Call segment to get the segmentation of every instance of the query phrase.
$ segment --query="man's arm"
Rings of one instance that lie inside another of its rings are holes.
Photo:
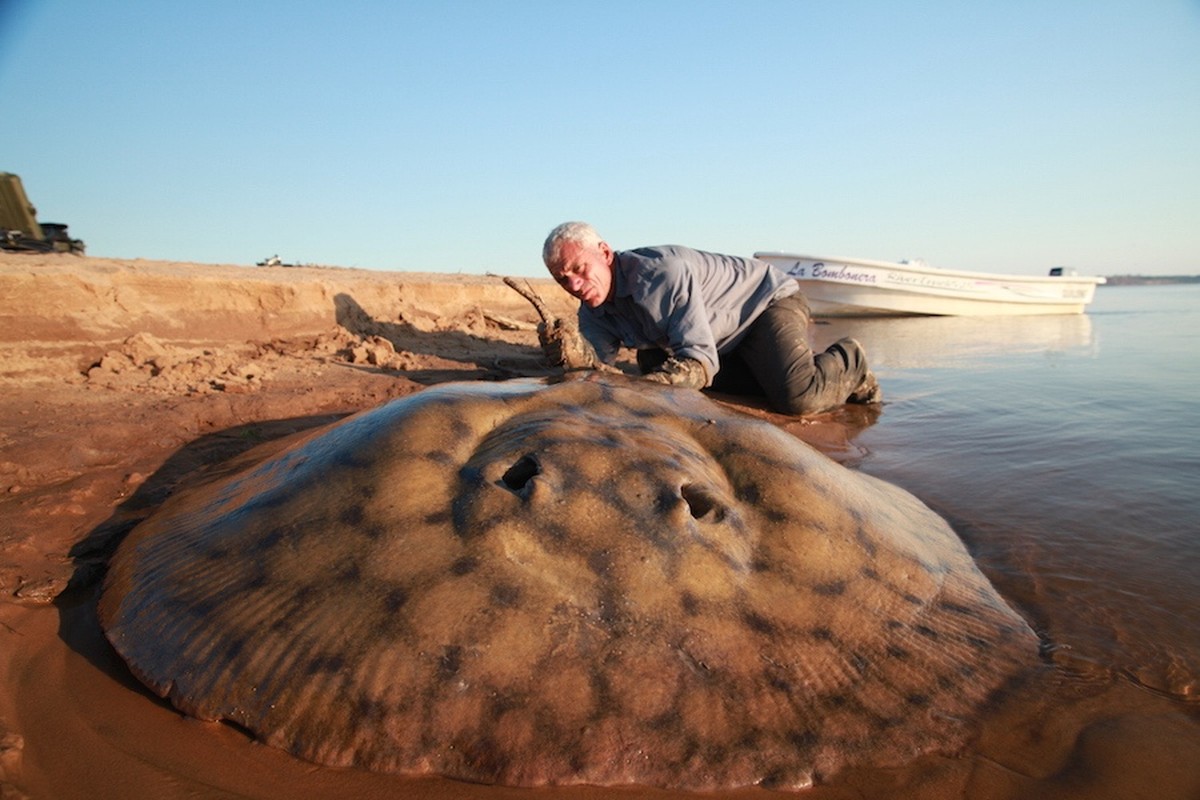
[[[654,318],[665,339],[665,349],[672,355],[662,366],[647,375],[649,379],[668,384],[704,388],[709,385],[719,366],[716,344],[708,319],[708,314],[695,272],[683,259],[673,258],[663,260],[662,266],[651,279],[644,284],[641,304]]]

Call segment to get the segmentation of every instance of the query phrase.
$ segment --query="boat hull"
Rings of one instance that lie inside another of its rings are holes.
[[[938,269],[919,264],[884,262],[845,258],[823,258],[783,253],[759,252],[754,257],[775,264],[799,282],[815,316],[994,316],[1060,314],[1080,314],[1093,299],[1096,286],[1105,282],[1105,278],[1076,276],[1024,276]]]

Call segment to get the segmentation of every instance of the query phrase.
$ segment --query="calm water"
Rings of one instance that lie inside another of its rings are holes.
[[[1141,686],[1197,701],[1200,696],[1200,356],[1200,286],[1103,287],[1086,315],[1032,318],[840,320],[820,328],[822,337],[852,334],[865,344],[888,400],[877,422],[856,439],[863,452],[858,468],[906,487],[951,520],[996,583],[1056,648],[1098,671],[1121,675]]]

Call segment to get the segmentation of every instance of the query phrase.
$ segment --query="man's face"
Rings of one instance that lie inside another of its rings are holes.
[[[575,242],[567,242],[560,246],[557,261],[548,267],[552,276],[567,292],[592,308],[598,307],[611,296],[613,285],[612,263],[613,259],[612,250],[606,242],[601,241],[598,245],[585,246]]]

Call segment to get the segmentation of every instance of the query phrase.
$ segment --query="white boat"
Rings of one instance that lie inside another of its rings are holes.
[[[839,257],[818,257],[776,252],[757,252],[754,257],[776,264],[801,284],[814,316],[883,316],[916,315],[956,316],[1079,314],[1093,299],[1096,286],[1107,281],[1102,277],[1077,276],[1070,270],[1054,267],[1047,276],[1030,276],[950,270],[931,267],[920,261],[891,262]]]

